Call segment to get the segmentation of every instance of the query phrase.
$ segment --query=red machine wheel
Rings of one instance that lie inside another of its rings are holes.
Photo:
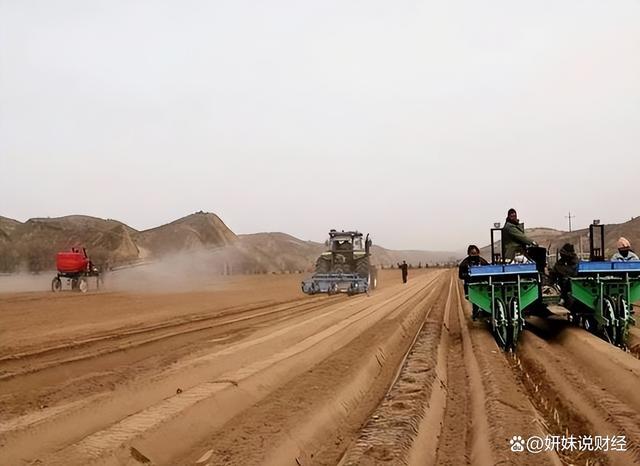
[[[59,277],[55,277],[52,281],[51,288],[53,292],[60,292],[62,288],[62,283],[60,278]]]
[[[78,290],[82,293],[86,293],[88,290],[88,283],[86,279],[87,278],[80,278],[78,282]]]

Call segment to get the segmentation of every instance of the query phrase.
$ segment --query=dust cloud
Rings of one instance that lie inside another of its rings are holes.
[[[243,272],[238,252],[232,248],[223,248],[214,250],[200,250],[171,254],[154,261],[115,269],[105,274],[104,279],[105,289],[112,291],[152,292],[165,292],[205,290],[210,291],[222,289],[229,280],[229,274]]]
[[[231,280],[230,276],[255,271],[255,263],[248,262],[245,254],[233,246],[225,248],[198,250],[169,254],[150,261],[116,267],[102,273],[101,291],[134,292],[151,292],[210,291],[221,290]],[[35,274],[24,273],[0,275],[0,293],[28,292],[47,291],[51,290],[51,282],[58,272],[52,271]],[[90,291],[95,291],[96,282],[94,277],[88,279]],[[63,278],[63,291],[70,288]]]
[[[50,271],[37,274],[24,273],[10,274],[0,274],[0,293],[22,292],[41,291],[46,291],[51,289],[51,281],[56,275],[56,271]]]

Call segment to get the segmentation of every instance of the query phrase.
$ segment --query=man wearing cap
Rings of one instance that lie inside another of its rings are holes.
[[[469,277],[469,267],[472,266],[488,265],[488,263],[485,259],[480,256],[479,248],[475,245],[469,245],[467,251],[468,256],[459,264],[459,278],[466,281]]]
[[[510,262],[514,260],[516,254],[523,254],[526,246],[537,245],[534,241],[527,237],[524,231],[524,226],[519,222],[516,210],[512,208],[509,209],[505,224],[502,230],[502,244],[503,260]]]
[[[468,285],[467,283],[470,277],[469,272],[469,266],[475,266],[488,265],[488,262],[480,256],[479,248],[475,245],[469,245],[467,251],[468,256],[459,265],[459,278],[464,281],[464,286],[465,294],[468,294]],[[478,318],[480,312],[478,306],[472,302],[472,319],[475,320]]]
[[[617,246],[618,252],[613,255],[611,259],[613,261],[636,261],[640,260],[640,259],[631,249],[631,244],[629,240],[624,237],[620,237],[617,242]]]
[[[570,277],[575,277],[577,274],[579,259],[576,253],[573,244],[565,243],[559,251],[559,258],[550,271],[550,280],[559,286],[562,298],[566,307],[571,307],[573,301],[570,295]]]

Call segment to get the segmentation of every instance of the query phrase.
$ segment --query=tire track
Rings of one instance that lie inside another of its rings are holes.
[[[448,286],[443,286],[436,303],[427,316],[414,344],[409,350],[398,378],[389,390],[387,395],[362,428],[357,439],[344,454],[339,464],[344,466],[380,464],[409,464],[409,457],[413,454],[414,458],[427,461],[421,464],[428,464],[428,452],[435,453],[429,445],[437,439],[440,424],[444,411],[445,388],[447,374],[446,365],[447,337],[442,335],[447,332],[447,323],[451,303],[452,275],[447,281]],[[420,438],[421,451],[426,452],[427,457],[418,458],[419,454],[412,452],[412,447]],[[431,417],[428,422],[431,428],[420,430],[423,420]],[[432,429],[434,419],[437,430]]]
[[[146,327],[120,331],[56,345],[31,351],[0,357],[0,381],[5,381],[15,377],[61,365],[101,356],[115,352],[122,351],[195,332],[201,332],[220,326],[234,324],[281,313],[312,311],[337,301],[343,297],[319,298],[311,300],[298,300],[288,303],[263,304],[258,306],[234,308],[219,311],[213,316],[196,316],[176,321],[165,322]],[[24,364],[31,364],[25,369]],[[56,358],[60,353],[64,356]],[[47,361],[46,357],[54,357]],[[38,363],[38,359],[46,360]],[[66,356],[69,352],[73,355]],[[109,346],[104,347],[106,342]]]
[[[435,273],[425,287],[407,289],[388,298],[389,293],[345,301],[345,307],[355,307],[353,311],[333,325],[327,327],[274,354],[263,354],[262,358],[235,371],[225,373],[186,389],[178,395],[170,397],[159,403],[148,405],[148,407],[90,435],[44,460],[46,464],[70,464],[120,452],[114,445],[136,441],[143,442],[148,434],[157,442],[157,436],[176,434],[188,425],[193,437],[182,445],[161,443],[163,448],[181,448],[198,438],[198,429],[208,432],[212,428],[211,417],[202,418],[203,413],[212,409],[216,412],[214,424],[218,425],[270,393],[300,372],[306,370],[313,361],[318,361],[337,351],[367,328],[384,318],[387,309],[404,305],[416,294],[422,292],[438,277]],[[217,357],[235,357],[253,348],[259,349],[262,342],[248,339],[243,344],[227,346]],[[202,374],[206,374],[206,366],[216,364],[216,356],[211,355],[193,362],[198,366],[183,365],[179,371],[191,373],[196,366]],[[269,341],[281,341],[285,334],[293,337],[300,332],[291,325],[283,334],[273,333]],[[298,325],[302,325],[314,319],[307,319]],[[334,306],[334,314],[342,308]]]
[[[556,340],[548,341],[530,333],[525,334],[515,365],[519,369],[537,407],[545,416],[551,429],[561,435],[566,434],[594,436],[625,435],[627,451],[568,451],[563,453],[567,461],[577,461],[604,462],[623,465],[640,463],[640,393],[636,390],[640,372],[640,362],[632,356],[581,330],[568,328]]]
[[[359,427],[388,390],[388,382],[397,373],[397,369],[427,313],[431,311],[444,277],[442,274],[435,283],[424,288],[409,301],[388,311],[385,317],[360,335],[343,348],[276,391],[257,405],[247,410],[227,424],[209,440],[201,444],[186,459],[175,462],[179,464],[194,464],[208,449],[212,451],[211,460],[213,464],[254,464],[269,465],[296,464],[334,465],[345,447],[358,431]],[[263,447],[257,450],[250,447],[259,437]],[[285,406],[282,400],[291,400]]]

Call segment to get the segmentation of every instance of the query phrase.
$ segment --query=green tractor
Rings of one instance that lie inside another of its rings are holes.
[[[321,293],[326,292],[330,294],[341,292],[352,294],[365,293],[377,287],[377,276],[375,267],[372,265],[370,248],[372,244],[368,234],[364,237],[362,233],[355,231],[339,231],[332,229],[329,233],[329,238],[325,243],[328,249],[320,255],[316,262],[315,273],[311,279],[302,282],[302,291],[309,294]]]

